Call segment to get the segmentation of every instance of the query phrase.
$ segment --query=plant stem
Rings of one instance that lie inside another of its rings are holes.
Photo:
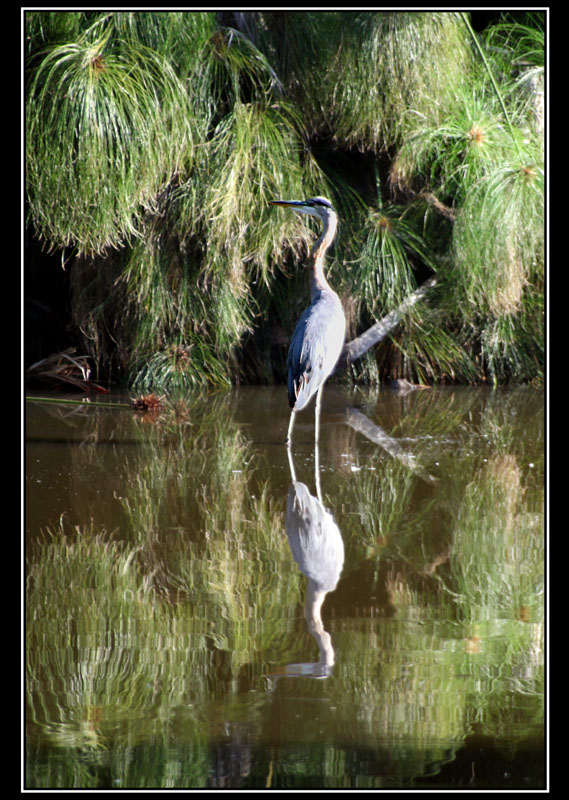
[[[503,112],[514,146],[521,160],[521,155],[514,132],[513,127],[504,102],[490,66],[485,56],[484,52],[472,27],[468,18],[468,12],[460,12],[463,20],[467,28],[485,68],[487,72]]]
[[[61,398],[35,397],[30,396],[25,397],[26,402],[35,402],[61,404],[84,405],[117,408],[131,408],[131,405],[127,403],[107,402],[102,402],[86,400],[76,400]]]

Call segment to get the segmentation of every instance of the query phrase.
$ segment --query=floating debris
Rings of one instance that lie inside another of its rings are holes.
[[[139,397],[131,399],[131,406],[138,411],[154,411],[162,409],[165,396],[166,395],[158,396],[152,393],[147,395],[143,395]]]

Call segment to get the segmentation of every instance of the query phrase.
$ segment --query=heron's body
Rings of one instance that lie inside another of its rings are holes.
[[[296,413],[304,408],[316,393],[316,421],[315,438],[318,440],[320,403],[323,384],[335,368],[343,346],[345,335],[345,317],[339,297],[330,287],[324,273],[324,257],[335,236],[337,221],[337,216],[329,201],[320,196],[304,201],[272,201],[272,204],[287,206],[298,212],[316,216],[323,222],[323,231],[312,247],[308,259],[311,303],[299,320],[292,337],[287,360],[289,402],[292,410],[287,439],[290,443]]]
[[[345,333],[345,323],[342,306],[336,293],[329,289],[323,289],[315,292],[312,302],[302,315],[296,327],[291,340],[287,361],[288,379],[288,395],[290,407],[296,412],[305,408],[311,399],[334,369],[343,346]]]

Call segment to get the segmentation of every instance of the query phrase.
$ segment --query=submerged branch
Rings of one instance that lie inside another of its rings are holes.
[[[425,296],[437,283],[437,279],[435,275],[426,281],[404,300],[399,307],[388,314],[362,334],[351,341],[345,344],[337,364],[335,372],[346,367],[364,355],[367,351],[380,342],[394,330],[408,310]]]

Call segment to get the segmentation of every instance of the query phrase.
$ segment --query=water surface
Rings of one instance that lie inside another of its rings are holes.
[[[398,394],[389,389],[349,392],[333,386],[325,390],[320,445],[315,452],[313,408],[298,415],[290,460],[283,442],[289,418],[284,389],[270,387],[192,396],[151,414],[129,409],[28,403],[26,463],[26,784],[28,788],[535,788],[544,787],[544,446],[543,397],[539,391],[442,388]]]

